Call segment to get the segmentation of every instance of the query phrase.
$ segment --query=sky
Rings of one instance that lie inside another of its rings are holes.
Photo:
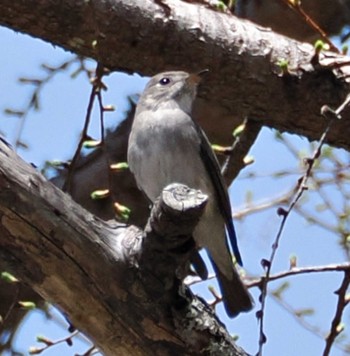
[[[36,165],[40,168],[46,160],[66,160],[72,157],[83,124],[91,87],[83,74],[74,79],[69,76],[75,69],[71,68],[66,72],[61,73],[45,86],[40,95],[40,111],[28,113],[21,138],[30,148],[17,151],[23,159]],[[268,202],[293,188],[304,169],[301,158],[311,155],[309,142],[304,138],[294,135],[285,135],[286,139],[302,153],[298,159],[280,142],[275,139],[275,131],[264,128],[249,153],[254,159],[254,163],[243,170],[229,189],[234,214],[246,207],[248,198],[255,203]],[[20,109],[26,105],[31,92],[31,85],[19,83],[19,78],[42,78],[46,72],[41,68],[42,63],[54,66],[72,58],[73,54],[39,40],[0,27],[0,45],[3,50],[0,59],[0,131],[10,143],[14,142],[20,126],[20,119],[3,114],[7,108]],[[290,256],[297,256],[298,266],[316,266],[347,261],[340,247],[338,236],[307,221],[295,212],[288,219],[272,270],[276,272],[288,270]],[[264,355],[274,356],[321,355],[324,347],[324,340],[304,328],[283,306],[268,297],[266,309],[265,330],[268,340],[264,350]],[[297,310],[311,308],[315,309],[314,315],[306,317],[307,321],[320,329],[322,333],[328,332],[337,302],[334,292],[340,285],[343,274],[335,272],[292,277],[287,279],[291,286],[283,295],[283,300]],[[269,258],[272,245],[282,219],[276,214],[276,207],[235,221],[235,225],[245,269],[248,275],[262,275],[261,258]],[[106,115],[106,125],[112,127],[120,121],[127,106],[127,96],[140,93],[148,78],[115,73],[105,79],[109,89],[104,94],[104,103],[114,105],[117,111]],[[30,346],[36,345],[36,336],[44,334],[51,339],[63,338],[68,333],[62,326],[64,319],[52,308],[56,321],[49,320],[40,312],[30,312],[16,338],[16,348],[26,354]],[[251,354],[256,353],[258,346],[258,325],[255,313],[259,308],[258,291],[255,287],[252,291],[255,301],[255,310],[231,320],[225,316],[221,304],[217,308],[218,315],[231,333],[239,336],[238,344]],[[317,209],[319,202],[317,192],[311,188],[302,202],[304,206],[326,221],[335,220],[328,211]],[[70,349],[64,344],[56,346],[44,352],[46,356],[71,355],[87,350],[87,344],[78,339]],[[331,186],[325,190],[337,207],[344,203],[336,188]],[[212,299],[206,287],[216,282],[210,281],[193,286],[194,290],[203,296]],[[92,136],[99,135],[98,115],[95,115],[89,131]],[[341,150],[336,150],[336,156],[348,163],[349,154]],[[281,174],[279,178],[272,178],[275,172],[289,170],[294,174]],[[345,353],[333,346],[332,356],[341,356]],[[270,284],[271,291],[281,285],[283,281],[279,280]],[[343,323],[349,326],[349,313],[345,312]],[[89,60],[89,67],[94,68],[94,62]],[[252,173],[258,177],[252,178]]]

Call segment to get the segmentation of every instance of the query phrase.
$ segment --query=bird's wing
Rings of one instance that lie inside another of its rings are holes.
[[[224,218],[230,242],[232,248],[237,262],[242,266],[242,260],[238,248],[236,235],[232,219],[231,207],[227,190],[225,187],[225,183],[222,176],[219,163],[215,155],[205,134],[195,121],[194,124],[201,140],[200,145],[200,154],[205,166],[213,184],[217,199],[220,210]]]

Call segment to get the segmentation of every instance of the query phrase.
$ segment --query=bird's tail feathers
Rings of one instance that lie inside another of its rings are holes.
[[[253,308],[253,301],[251,296],[247,289],[241,280],[236,269],[233,266],[232,271],[230,278],[228,278],[225,274],[221,273],[219,269],[213,260],[211,260],[214,269],[216,274],[221,291],[224,305],[227,313],[230,317],[234,317],[241,312],[247,312]]]

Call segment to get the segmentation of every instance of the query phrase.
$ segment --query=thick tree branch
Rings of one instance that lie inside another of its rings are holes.
[[[199,299],[192,296],[191,292],[182,285],[181,279],[187,270],[188,257],[193,247],[191,233],[205,206],[206,196],[182,186],[169,187],[164,191],[161,199],[154,209],[145,234],[140,229],[101,221],[80,207],[17,156],[2,140],[0,146],[0,255],[7,268],[24,281],[29,284],[40,294],[66,312],[74,325],[91,337],[106,355],[125,355],[209,354],[215,351],[217,355],[246,355],[244,351],[235,346],[224,328],[213,315],[212,311]]]
[[[149,75],[163,70],[180,68],[191,71],[206,68],[211,70],[201,90],[196,112],[209,136],[214,137],[223,144],[230,143],[232,128],[246,116],[280,130],[304,135],[315,140],[324,127],[324,120],[320,115],[320,107],[325,104],[335,107],[343,100],[349,88],[340,76],[349,73],[349,68],[344,67],[336,74],[315,58],[313,46],[294,41],[227,14],[216,12],[203,5],[176,0],[166,0],[170,13],[156,1],[118,0],[95,0],[78,2],[71,0],[58,1],[46,0],[31,0],[19,2],[5,0],[0,3],[0,23],[13,29],[30,34],[85,56],[94,58],[110,68]],[[348,133],[350,129],[350,120],[342,120],[329,134],[328,143],[349,149]],[[288,61],[288,69],[284,71],[278,66],[281,60]],[[329,62],[342,61],[343,56],[335,55]],[[257,136],[255,130],[252,140]],[[322,54],[321,59],[327,56]]]

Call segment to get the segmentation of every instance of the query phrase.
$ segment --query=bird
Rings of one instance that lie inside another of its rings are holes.
[[[127,161],[138,186],[153,203],[158,198],[165,187],[172,183],[185,184],[191,188],[199,190],[208,195],[208,202],[203,215],[193,232],[193,236],[197,251],[205,247],[217,277],[220,288],[225,309],[229,317],[235,317],[241,312],[245,312],[251,310],[253,306],[252,298],[241,280],[233,262],[229,244],[230,243],[237,263],[242,264],[233,223],[230,203],[227,189],[220,171],[220,166],[216,157],[204,132],[192,118],[192,106],[197,94],[197,88],[205,71],[190,74],[184,71],[170,71],[156,74],[150,79],[138,101],[128,143]],[[207,273],[201,271],[205,278]],[[198,254],[194,260],[198,261]]]

